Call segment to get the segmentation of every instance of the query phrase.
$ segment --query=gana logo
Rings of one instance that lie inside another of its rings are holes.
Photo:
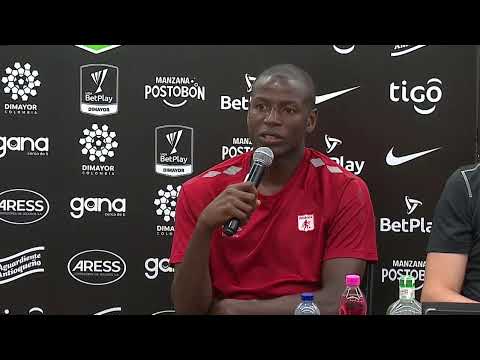
[[[84,211],[91,212],[103,212],[105,216],[125,216],[126,210],[126,198],[118,198],[113,200],[113,201],[107,198],[94,198],[74,197],[70,202],[70,207],[72,210],[69,214],[75,219],[79,219],[83,217]]]
[[[29,137],[4,137],[0,136],[0,158],[2,158],[7,154],[7,150],[20,152],[27,151],[27,155],[48,155],[49,147],[49,138],[45,137],[41,137],[36,139],[33,139]]]
[[[403,80],[400,85],[396,85],[393,81],[390,85],[390,101],[397,102],[401,101],[407,103],[411,101],[414,103],[413,108],[418,114],[425,115],[431,114],[436,110],[436,105],[442,98],[442,81],[437,78],[432,78],[427,81],[427,87],[419,85],[410,88],[410,91],[407,87],[407,81]],[[422,103],[422,106],[418,105]]]
[[[50,208],[48,200],[44,196],[37,192],[25,189],[12,189],[0,193],[0,220],[4,222],[16,225],[23,225],[35,223],[45,218],[48,213]]]
[[[147,279],[156,279],[159,273],[159,269],[161,272],[168,273],[172,273],[174,272],[174,268],[170,267],[169,260],[169,258],[165,258],[161,259],[157,258],[148,258],[145,262],[145,271],[146,269],[145,275]]]
[[[385,218],[381,217],[380,220],[380,232],[410,233],[416,232],[427,233],[431,233],[432,221],[427,221],[424,217],[416,218],[410,218],[408,219],[404,218],[397,220],[393,220],[389,218]],[[412,215],[418,207],[422,206],[423,204],[421,201],[405,196],[405,202],[407,210],[407,215]]]
[[[126,271],[126,263],[121,257],[114,253],[109,251],[95,249],[93,250],[87,250],[74,255],[68,262],[67,267],[69,274],[76,280],[84,284],[97,286],[111,284],[121,279],[124,275]]]
[[[355,48],[355,45],[333,45],[334,50],[338,53],[344,55],[351,53]]]

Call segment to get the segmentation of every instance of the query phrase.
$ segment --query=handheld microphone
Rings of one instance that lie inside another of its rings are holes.
[[[261,147],[256,149],[253,155],[253,159],[252,164],[250,170],[245,179],[244,182],[252,182],[256,188],[260,183],[264,173],[265,168],[270,166],[272,164],[274,156],[272,150],[267,147]],[[223,229],[224,235],[231,236],[235,234],[239,228],[240,222],[238,219],[234,218],[224,224]]]

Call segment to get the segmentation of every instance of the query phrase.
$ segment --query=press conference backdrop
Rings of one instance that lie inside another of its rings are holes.
[[[410,273],[416,278],[419,299],[424,278],[425,248],[431,228],[433,211],[447,177],[459,166],[473,162],[476,157],[477,54],[475,46],[418,45],[204,46],[191,45],[139,46],[13,46],[0,46],[1,95],[0,152],[0,314],[170,314],[173,308],[168,291],[174,275],[168,261],[174,229],[176,199],[183,183],[216,163],[252,149],[245,126],[248,102],[253,80],[263,69],[278,63],[294,63],[306,69],[313,77],[317,87],[318,126],[307,145],[323,152],[368,182],[376,215],[380,261],[373,268],[369,281],[371,311],[382,315],[397,296],[398,276]]]

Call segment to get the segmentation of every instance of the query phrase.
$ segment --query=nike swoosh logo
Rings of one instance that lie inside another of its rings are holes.
[[[418,158],[435,151],[441,149],[441,147],[421,152],[403,156],[398,157],[393,154],[393,151],[394,147],[392,147],[388,153],[386,157],[386,163],[391,166],[397,166]]]
[[[319,104],[327,101],[334,98],[344,94],[348,92],[352,91],[360,87],[361,86],[357,86],[357,87],[350,88],[348,89],[335,92],[323,95],[317,96],[316,95],[315,104]]]

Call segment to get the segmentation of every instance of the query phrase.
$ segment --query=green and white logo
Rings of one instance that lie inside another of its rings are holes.
[[[76,46],[92,53],[97,54],[110,50],[117,47],[122,46],[120,45],[74,45]]]

